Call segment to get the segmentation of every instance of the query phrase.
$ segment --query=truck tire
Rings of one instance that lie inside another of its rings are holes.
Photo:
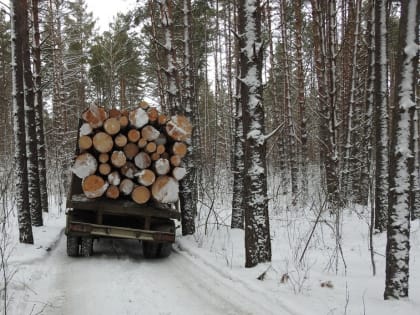
[[[67,235],[67,255],[70,257],[75,257],[79,256],[79,241],[80,241],[79,237],[74,236],[70,235]]]
[[[92,256],[93,250],[93,238],[91,237],[82,237],[81,240],[81,256],[86,257],[88,257]]]
[[[156,243],[148,241],[142,241],[143,254],[144,258],[148,259],[152,259],[157,257],[158,249],[158,243]]]
[[[158,253],[158,257],[162,258],[166,258],[167,257],[171,254],[172,250],[172,243],[160,243],[159,246],[160,247]]]

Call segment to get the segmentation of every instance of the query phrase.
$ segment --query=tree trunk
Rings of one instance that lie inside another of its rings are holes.
[[[271,261],[271,248],[268,209],[266,173],[266,147],[264,133],[264,112],[262,104],[263,87],[262,82],[262,71],[264,50],[261,35],[261,6],[259,0],[238,0],[239,32],[240,36],[241,95],[243,130],[246,136],[245,140],[244,163],[245,176],[244,178],[245,232],[246,267],[252,267],[260,263]]]
[[[410,238],[410,200],[413,190],[412,174],[414,167],[413,119],[416,105],[415,98],[416,75],[418,62],[418,38],[420,11],[419,0],[402,1],[399,35],[399,58],[397,66],[397,75],[395,99],[394,116],[392,124],[392,129],[389,182],[389,201],[387,231],[386,262],[386,278],[384,298],[389,299],[407,298],[409,289],[409,260]]]
[[[23,1],[17,0],[10,1],[12,15],[11,20],[12,60],[13,102],[13,114],[15,151],[14,160],[15,167],[16,203],[16,207],[18,215],[19,233],[19,241],[22,243],[33,244],[33,237],[31,223],[31,217],[29,209],[28,175],[26,153],[26,144],[24,112],[24,94],[23,71],[22,39],[27,30],[24,28],[25,22],[24,6]]]

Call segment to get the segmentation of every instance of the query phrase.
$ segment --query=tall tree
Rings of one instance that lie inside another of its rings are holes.
[[[375,137],[376,146],[375,173],[375,228],[380,231],[384,231],[386,226],[388,203],[388,109],[388,62],[387,17],[388,0],[375,0],[375,65],[374,70],[375,76],[374,93]]]
[[[31,64],[31,51],[29,43],[29,34],[28,17],[29,9],[27,1],[23,1],[22,5],[24,12],[24,24],[25,32],[22,38],[22,44],[24,79],[25,116],[27,145],[28,171],[29,196],[30,200],[30,208],[32,225],[37,226],[43,226],[42,209],[39,180],[38,157],[38,150],[35,115],[34,98],[34,87]]]
[[[386,278],[384,299],[396,299],[408,297],[409,283],[410,216],[413,187],[413,179],[411,175],[414,170],[414,144],[413,125],[416,102],[415,97],[416,78],[418,61],[418,40],[420,9],[418,0],[402,1],[399,35],[399,56],[397,66],[397,75],[394,113],[394,118],[392,122],[389,187],[389,201],[387,231],[386,262]]]
[[[34,100],[35,116],[35,121],[37,140],[38,165],[39,177],[39,185],[41,201],[41,206],[44,211],[48,212],[48,197],[47,186],[46,163],[46,155],[44,131],[43,112],[42,82],[41,73],[41,53],[40,40],[39,17],[39,0],[32,0],[32,13],[33,29],[32,48],[33,72],[34,92],[35,96]]]
[[[15,165],[16,204],[18,214],[19,232],[19,239],[21,243],[33,244],[33,237],[31,223],[31,217],[29,208],[28,173],[27,169],[26,144],[24,110],[25,102],[24,98],[23,57],[22,42],[27,31],[25,17],[25,0],[12,0],[10,3],[12,16],[11,21],[12,60],[13,76],[13,115],[15,143],[15,153],[14,157]]]
[[[259,263],[271,261],[271,247],[268,208],[266,174],[266,139],[264,135],[264,110],[262,100],[263,87],[262,80],[262,74],[264,51],[261,33],[261,4],[259,0],[238,0],[238,23],[240,50],[240,69],[242,117],[245,140],[244,163],[244,191],[245,235],[246,267],[253,267]]]

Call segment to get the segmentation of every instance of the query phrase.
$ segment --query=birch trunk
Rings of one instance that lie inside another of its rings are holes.
[[[407,298],[409,290],[409,261],[410,239],[410,200],[413,190],[412,174],[414,170],[414,160],[413,121],[416,104],[415,97],[416,76],[418,60],[418,50],[419,4],[419,0],[402,1],[399,35],[399,58],[397,66],[397,75],[395,99],[394,116],[392,124],[392,131],[389,181],[389,201],[387,231],[386,262],[386,277],[384,299],[394,299]]]

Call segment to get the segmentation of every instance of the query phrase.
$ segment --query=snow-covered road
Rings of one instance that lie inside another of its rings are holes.
[[[103,239],[94,244],[95,256],[87,258],[71,258],[66,256],[66,238],[63,234],[56,247],[44,258],[28,266],[23,265],[19,268],[27,269],[27,275],[31,274],[30,278],[22,279],[26,287],[16,310],[19,314],[66,314],[90,315],[99,314],[103,315],[112,314],[120,315],[127,314],[201,314],[289,314],[268,306],[260,295],[244,287],[241,282],[229,279],[210,268],[200,260],[178,249],[174,250],[169,258],[154,260],[147,260],[143,258],[140,245],[137,241],[125,240],[116,241]]]

